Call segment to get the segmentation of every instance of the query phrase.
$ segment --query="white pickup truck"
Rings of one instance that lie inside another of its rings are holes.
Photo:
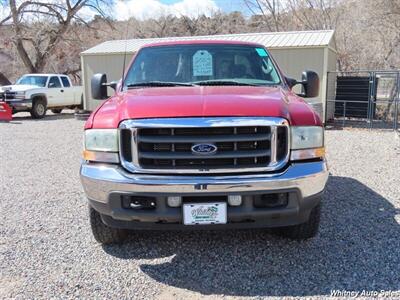
[[[48,108],[54,113],[61,113],[62,109],[67,108],[78,108],[82,107],[83,99],[83,88],[80,86],[73,86],[69,77],[62,74],[26,74],[17,80],[16,84],[0,87],[0,101],[4,101],[11,106],[13,113],[24,111],[30,112],[31,116],[36,119],[43,118],[46,114]]]

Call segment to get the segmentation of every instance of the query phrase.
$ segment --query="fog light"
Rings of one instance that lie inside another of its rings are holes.
[[[122,207],[125,208],[133,209],[137,210],[148,209],[155,209],[156,207],[156,202],[154,197],[138,196],[123,195],[122,198]]]
[[[242,196],[240,195],[229,195],[228,197],[228,201],[229,205],[234,206],[240,206],[242,203]]]
[[[173,207],[177,207],[181,206],[182,202],[182,197],[178,196],[171,196],[167,198],[167,200],[168,206]]]
[[[288,194],[286,193],[280,193],[276,194],[264,194],[260,196],[255,197],[254,202],[254,206],[258,208],[271,208],[284,207],[288,205]]]

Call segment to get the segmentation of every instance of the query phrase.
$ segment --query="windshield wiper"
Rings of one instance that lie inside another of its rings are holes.
[[[155,81],[149,81],[147,82],[136,83],[128,84],[127,86],[128,88],[135,87],[164,87],[183,86],[194,86],[194,84],[190,83],[173,82]]]
[[[195,84],[200,85],[212,85],[219,86],[217,85],[234,86],[258,86],[260,85],[250,83],[246,83],[232,80],[207,80],[203,81],[199,81],[193,83]]]

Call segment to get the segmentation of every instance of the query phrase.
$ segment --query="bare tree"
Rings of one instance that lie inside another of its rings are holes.
[[[270,31],[280,31],[282,23],[281,19],[283,7],[282,6],[282,1],[278,0],[244,0],[245,5],[246,5],[253,15],[257,15],[261,14],[263,16]]]
[[[105,17],[102,7],[107,4],[99,0],[77,0],[73,2],[66,0],[65,2],[31,1],[16,2],[15,0],[9,0],[8,3],[10,14],[0,21],[0,25],[10,23],[13,29],[13,33],[12,41],[23,64],[29,72],[35,73],[43,71],[48,63],[49,59],[66,35],[73,23],[87,24],[84,18],[81,17],[79,13],[83,8],[87,8]]]
[[[190,36],[195,36],[198,30],[199,20],[199,18],[191,18],[187,16],[183,15],[181,17],[181,22],[183,26],[184,30],[188,32]]]
[[[399,65],[396,66],[396,63],[393,63],[393,57],[399,57],[400,51],[400,11],[400,0],[388,0],[384,1],[378,1],[382,9],[380,16],[380,23],[385,26],[380,26],[379,34],[383,42],[386,46],[383,56],[383,60],[386,66],[393,69],[397,67],[399,69]],[[375,19],[374,22],[378,22]]]
[[[331,29],[335,29],[337,25],[339,18],[340,14],[338,12],[340,7],[339,4],[339,0],[288,0],[287,3],[288,9],[292,15],[296,18],[300,25],[304,29],[312,30]]]
[[[165,37],[169,35],[168,32],[170,27],[175,20],[175,17],[171,15],[165,15],[163,16],[162,16],[157,19],[152,20],[153,25],[150,30],[154,33],[156,37]]]
[[[7,85],[11,84],[11,83],[5,75],[1,72],[0,73],[0,85]]]

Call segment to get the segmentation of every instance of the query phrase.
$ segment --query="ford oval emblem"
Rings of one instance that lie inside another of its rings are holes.
[[[198,155],[211,155],[217,152],[217,148],[215,145],[211,144],[195,144],[197,145],[193,145],[191,148],[192,153]]]

